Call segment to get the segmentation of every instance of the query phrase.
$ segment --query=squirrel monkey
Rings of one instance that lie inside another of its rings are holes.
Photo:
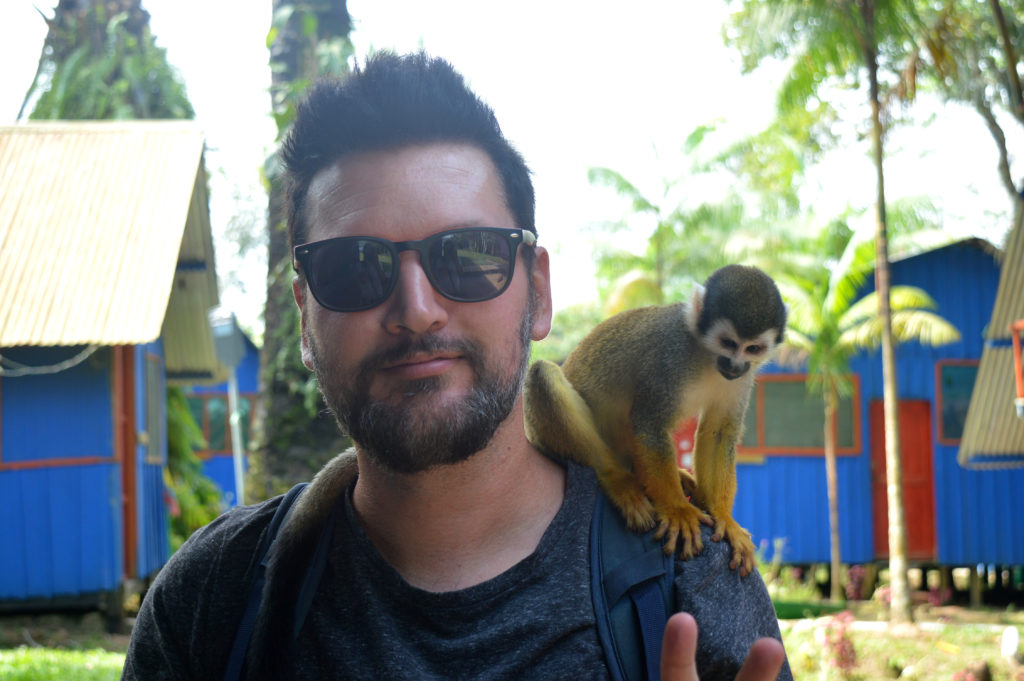
[[[756,268],[731,264],[716,271],[695,294],[691,304],[681,303],[629,310],[602,322],[580,342],[561,367],[542,359],[531,366],[526,380],[524,398],[526,436],[544,453],[573,459],[594,469],[605,492],[635,531],[648,530],[658,522],[657,539],[664,539],[665,554],[672,554],[681,541],[681,555],[688,560],[703,549],[699,524],[713,525],[712,540],[728,539],[733,550],[730,566],[744,576],[752,572],[755,548],[748,533],[731,518],[736,489],[735,458],[756,370],[783,340],[787,311],[773,280]],[[695,481],[678,467],[672,433],[683,419],[699,414],[694,455]]]

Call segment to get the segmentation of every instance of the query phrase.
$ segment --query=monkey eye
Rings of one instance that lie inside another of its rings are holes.
[[[748,354],[754,355],[758,355],[762,353],[765,349],[763,345],[753,344],[746,347],[745,350]]]
[[[726,349],[731,351],[735,351],[739,347],[736,341],[725,337],[721,337],[720,340],[721,345]]]

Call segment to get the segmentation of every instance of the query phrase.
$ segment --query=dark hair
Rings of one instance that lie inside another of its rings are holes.
[[[288,234],[292,246],[306,239],[305,201],[309,186],[316,174],[345,155],[360,152],[396,149],[412,145],[439,142],[469,143],[486,152],[498,171],[504,190],[506,203],[518,226],[536,233],[534,192],[529,170],[524,160],[503,135],[492,109],[470,90],[459,73],[445,60],[429,57],[422,52],[406,55],[383,51],[370,57],[365,65],[344,78],[323,79],[314,84],[298,108],[296,118],[280,150],[288,186]]]

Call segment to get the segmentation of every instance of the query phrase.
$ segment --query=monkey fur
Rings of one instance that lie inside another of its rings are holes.
[[[561,367],[543,360],[532,364],[524,387],[524,410],[527,438],[546,454],[568,458],[593,468],[605,493],[619,509],[632,529],[643,532],[657,525],[656,537],[664,540],[664,552],[688,559],[703,551],[700,524],[713,526],[712,541],[728,540],[733,550],[730,566],[744,576],[753,571],[754,546],[748,533],[731,518],[736,489],[735,456],[756,371],[782,341],[788,312],[772,279],[756,268],[731,264],[714,272],[691,302],[627,310],[602,322],[580,342]],[[699,415],[694,456],[694,479],[678,468],[672,433],[683,419]]]

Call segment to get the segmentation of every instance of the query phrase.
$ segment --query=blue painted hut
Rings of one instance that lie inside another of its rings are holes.
[[[218,299],[203,161],[204,138],[193,122],[35,123],[0,128],[0,467],[0,607],[20,609],[72,605],[101,605],[128,580],[150,578],[165,562],[169,553],[163,472],[166,459],[166,384],[223,379],[206,314]]]
[[[891,263],[892,285],[913,285],[927,290],[937,303],[937,312],[953,323],[963,335],[959,342],[935,348],[909,343],[897,346],[899,412],[909,559],[922,565],[973,566],[980,564],[1024,565],[1024,468],[1012,468],[1013,457],[1002,458],[999,470],[964,466],[957,453],[966,434],[967,414],[989,388],[974,390],[980,362],[990,342],[987,334],[1002,270],[1024,268],[1024,253],[1003,260],[995,247],[974,238]],[[830,548],[823,443],[824,416],[821,401],[807,397],[806,374],[772,364],[761,371],[752,400],[737,472],[739,485],[734,514],[772,556],[774,539],[784,539],[781,558],[786,563],[828,562]],[[854,393],[842,401],[837,420],[841,556],[844,563],[867,563],[888,558],[882,401],[883,390],[880,352],[858,354],[851,362]],[[1004,424],[1003,436],[1013,441],[1019,464],[1024,447],[1024,423]],[[1007,395],[1003,405],[1012,413],[1012,395]]]
[[[229,388],[226,382],[213,385],[195,384],[185,390],[191,414],[202,430],[206,446],[197,452],[203,463],[203,473],[212,480],[224,493],[223,500],[225,507],[236,505],[239,498],[234,471],[232,433],[230,426]],[[253,418],[259,387],[259,350],[247,336],[243,334],[245,349],[244,357],[236,369],[239,395],[238,406],[243,457],[248,453],[253,424]]]

